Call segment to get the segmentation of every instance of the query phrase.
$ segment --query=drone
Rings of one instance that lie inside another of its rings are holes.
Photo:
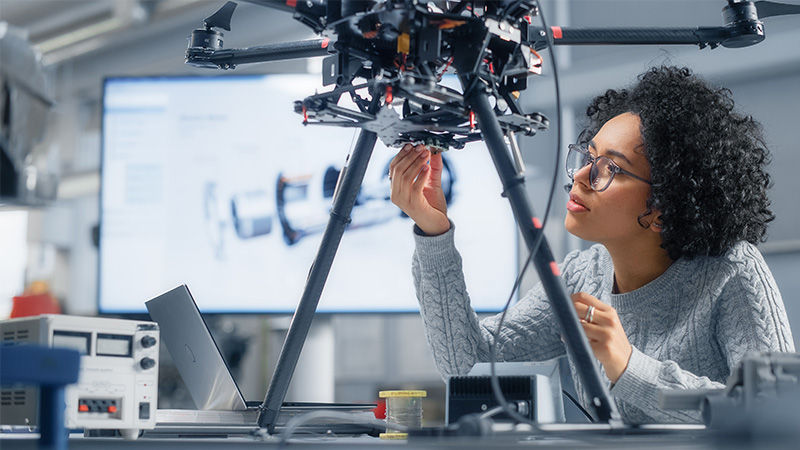
[[[517,101],[531,78],[541,74],[544,61],[539,52],[557,45],[696,45],[700,48],[738,48],[757,44],[765,39],[763,18],[800,13],[800,5],[763,1],[729,0],[722,10],[723,26],[692,28],[591,28],[547,27],[538,0],[244,0],[251,3],[284,11],[319,35],[317,39],[236,49],[223,48],[223,30],[229,31],[236,3],[229,2],[203,21],[203,26],[191,32],[185,57],[188,64],[202,68],[231,69],[242,64],[322,56],[322,84],[333,88],[295,102],[294,109],[306,124],[360,129],[358,140],[337,180],[330,217],[258,418],[258,426],[273,430],[333,259],[355,203],[373,149],[378,137],[390,148],[409,143],[425,144],[434,152],[461,149],[469,142],[484,141],[502,182],[502,186],[561,330],[565,345],[590,398],[597,420],[611,424],[620,423],[617,409],[600,375],[543,233],[543,225],[531,209],[524,186],[522,159],[516,135],[531,136],[550,127],[548,119],[540,113],[524,113]],[[455,74],[461,90],[447,84],[445,74]],[[340,104],[343,95],[351,99],[353,107]]]
[[[186,54],[186,63],[200,67],[232,69],[241,64],[327,55],[322,64],[322,86],[336,85],[332,91],[313,95],[295,103],[295,112],[302,114],[304,123],[343,127],[356,127],[376,132],[386,146],[397,147],[409,142],[425,143],[435,151],[463,148],[466,143],[482,139],[473,110],[466,103],[463,94],[441,83],[446,72],[475,75],[472,81],[491,91],[496,116],[504,133],[531,135],[548,128],[549,120],[540,113],[523,114],[518,104],[519,93],[527,87],[528,77],[541,74],[543,61],[538,52],[546,48],[548,38],[555,45],[626,44],[697,44],[700,48],[721,46],[732,48],[754,45],[765,38],[762,18],[800,12],[800,6],[766,1],[730,1],[723,9],[724,27],[660,29],[575,29],[556,27],[545,28],[532,24],[538,13],[538,4],[532,0],[474,1],[366,0],[245,0],[256,4],[292,12],[296,19],[324,37],[320,39],[239,49],[224,49],[221,29],[228,30],[237,3],[229,2],[204,21],[204,26],[193,31]],[[382,96],[383,106],[374,113],[367,111],[369,100],[357,92],[366,88]],[[351,109],[338,105],[341,95],[349,95],[359,109]]]

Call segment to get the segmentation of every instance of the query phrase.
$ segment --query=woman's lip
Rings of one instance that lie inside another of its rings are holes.
[[[589,211],[586,207],[578,203],[571,199],[567,203],[566,207],[568,211],[573,212],[584,212]]]
[[[580,197],[574,193],[570,193],[569,197],[568,208],[569,210],[570,206],[570,203],[572,203],[573,207],[578,206],[587,211],[589,210],[589,208],[585,206],[585,205]]]

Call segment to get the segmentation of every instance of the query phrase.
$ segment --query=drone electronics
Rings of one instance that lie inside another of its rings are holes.
[[[548,127],[548,120],[539,113],[523,113],[518,104],[519,92],[527,87],[529,77],[541,74],[543,61],[538,52],[554,45],[690,44],[702,47],[746,47],[766,38],[762,18],[800,13],[800,6],[766,1],[729,1],[723,9],[724,26],[692,28],[589,28],[547,27],[536,0],[458,1],[380,0],[246,0],[255,4],[285,11],[322,37],[318,39],[237,49],[223,49],[223,29],[228,31],[236,4],[229,1],[191,34],[185,62],[199,67],[232,69],[241,64],[323,56],[322,84],[334,88],[295,102],[295,111],[303,116],[304,124],[361,128],[360,136],[340,176],[329,221],[281,353],[259,417],[259,426],[272,430],[341,238],[344,232],[376,140],[380,138],[388,147],[421,142],[435,151],[463,148],[467,142],[485,140],[518,224],[561,329],[568,352],[579,373],[597,419],[607,423],[619,423],[619,415],[601,378],[543,233],[542,224],[530,208],[524,186],[521,157],[516,141],[516,134],[532,135]],[[461,91],[446,85],[443,75],[455,72],[461,85]],[[338,105],[343,94],[350,97],[356,108]]]
[[[482,139],[473,114],[460,92],[441,84],[443,74],[453,67],[459,72],[480,72],[488,86],[497,86],[498,109],[506,113],[498,116],[504,131],[531,135],[547,126],[547,120],[540,114],[522,114],[513,96],[525,87],[527,75],[540,73],[542,60],[523,37],[518,22],[537,12],[532,2],[521,2],[505,11],[493,10],[493,16],[480,17],[464,4],[446,12],[432,3],[347,1],[297,3],[295,17],[318,32],[335,37],[335,43],[329,38],[293,44],[228,50],[222,49],[222,34],[214,28],[228,29],[236,3],[229,2],[205,21],[205,28],[194,30],[186,62],[203,67],[233,68],[237,63],[261,60],[268,54],[270,59],[334,53],[323,60],[323,85],[337,85],[332,91],[311,96],[295,103],[295,111],[303,114],[305,123],[360,128],[375,132],[387,146],[398,146],[408,142],[421,142],[440,150],[463,147],[468,142]],[[364,88],[381,95],[384,105],[375,112],[368,111],[369,100],[357,93]],[[359,110],[347,109],[337,104],[342,94],[350,95]],[[469,40],[477,47],[462,48],[457,43]],[[284,2],[256,2],[270,7]],[[352,84],[356,78],[368,80],[360,84]],[[486,3],[491,8],[502,4]]]
[[[223,49],[223,34],[218,29],[228,30],[237,3],[229,2],[204,22],[204,28],[193,30],[186,56],[187,63],[201,67],[231,69],[240,64],[331,54],[323,61],[323,85],[337,85],[332,91],[310,96],[295,103],[295,111],[303,115],[305,123],[360,128],[376,132],[386,146],[398,146],[408,142],[421,142],[440,150],[463,148],[465,143],[481,139],[473,112],[461,93],[440,83],[445,72],[453,71],[490,90],[495,102],[495,113],[503,131],[531,135],[547,127],[549,121],[539,113],[525,114],[519,109],[516,98],[527,85],[527,76],[541,74],[543,60],[536,51],[545,48],[549,37],[555,45],[617,44],[695,44],[701,47],[742,47],[755,44],[764,40],[764,27],[759,18],[800,12],[800,6],[765,1],[751,2],[730,2],[723,10],[725,25],[721,27],[643,29],[579,29],[552,27],[548,30],[531,24],[538,11],[534,0],[468,2],[400,0],[369,1],[361,0],[311,0],[307,1],[247,0],[253,3],[293,12],[297,20],[328,38],[239,49]],[[373,113],[366,110],[370,101],[356,93],[365,87],[381,96],[385,105]],[[347,109],[337,104],[343,93],[352,97],[360,110]],[[353,85],[357,78],[368,81]],[[393,105],[401,106],[399,113]]]

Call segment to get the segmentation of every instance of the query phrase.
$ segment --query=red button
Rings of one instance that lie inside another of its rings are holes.
[[[82,405],[79,405],[79,411],[82,412],[88,412],[89,410],[89,409],[88,405],[84,404],[80,404]]]
[[[116,413],[117,411],[117,407],[113,405],[109,406],[108,407],[108,412],[111,413]]]

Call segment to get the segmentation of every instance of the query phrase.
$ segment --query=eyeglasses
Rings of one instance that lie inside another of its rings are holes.
[[[592,189],[599,192],[606,190],[610,185],[616,174],[621,173],[627,175],[651,185],[650,181],[619,167],[614,161],[607,157],[603,156],[595,157],[587,150],[589,146],[570,144],[566,162],[566,170],[569,177],[574,183],[574,174],[587,165],[591,164],[589,179]]]

